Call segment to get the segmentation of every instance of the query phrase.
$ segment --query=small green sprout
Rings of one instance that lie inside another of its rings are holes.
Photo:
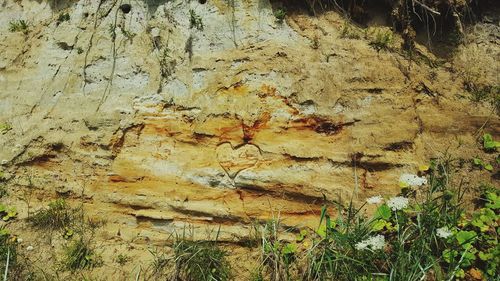
[[[24,20],[15,20],[10,22],[9,23],[9,31],[12,32],[21,32],[25,34],[27,34],[29,30],[28,29],[28,23]]]
[[[204,29],[204,25],[201,17],[199,15],[198,16],[194,10],[190,9],[189,11],[190,15],[190,28],[192,28],[194,27],[199,30],[203,30]]]
[[[278,8],[274,13],[275,18],[276,16],[276,22],[280,24],[282,24],[283,23],[286,16],[286,10],[282,9],[284,8]]]

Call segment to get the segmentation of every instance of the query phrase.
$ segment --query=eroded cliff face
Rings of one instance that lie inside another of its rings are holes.
[[[451,62],[437,64],[410,62],[397,49],[376,51],[366,39],[350,39],[341,37],[344,21],[336,12],[326,12],[314,17],[297,12],[290,13],[283,24],[277,23],[269,1],[208,1],[205,5],[195,1],[132,1],[129,14],[119,10],[120,1],[20,1],[2,0],[0,12],[0,121],[11,126],[0,137],[0,155],[11,195],[3,200],[18,208],[19,218],[27,217],[26,190],[33,210],[60,196],[72,202],[83,202],[88,214],[108,220],[97,239],[113,241],[108,247],[120,247],[122,242],[140,245],[146,241],[164,241],[169,233],[189,225],[199,229],[196,233],[205,238],[205,229],[221,227],[220,240],[236,242],[247,237],[254,221],[265,220],[279,215],[285,225],[316,227],[323,198],[347,200],[353,195],[357,203],[377,194],[389,196],[399,192],[398,179],[402,173],[416,171],[418,167],[445,150],[464,159],[477,155],[476,133],[480,127],[496,136],[500,133],[500,121],[487,104],[472,103],[466,96],[462,78],[454,72]],[[28,33],[7,31],[10,21],[24,18],[30,24]],[[190,9],[203,21],[203,30],[190,26]],[[418,48],[430,62],[439,61],[422,47]],[[22,232],[27,229],[21,221],[13,226]],[[60,13],[69,13],[69,20],[58,20]]]

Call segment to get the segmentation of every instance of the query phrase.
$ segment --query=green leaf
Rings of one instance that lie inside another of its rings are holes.
[[[460,278],[466,277],[465,276],[465,272],[464,270],[460,268],[460,270],[459,268],[455,274],[455,277]]]
[[[499,209],[500,207],[500,196],[499,196],[494,192],[487,192],[485,196],[488,201],[489,202],[485,204],[485,207],[492,209]]]
[[[377,208],[375,215],[375,218],[378,219],[389,220],[391,217],[391,210],[386,203]]]
[[[459,231],[455,236],[457,240],[460,245],[465,245],[465,243],[469,243],[470,242],[477,237],[477,236],[476,232],[472,231]]]
[[[303,241],[307,235],[308,234],[307,230],[303,229],[304,230],[301,230],[299,234],[296,237],[296,241],[299,242]]]
[[[297,245],[294,243],[287,243],[283,248],[283,252],[282,250],[283,255],[294,254],[297,252]]]
[[[454,260],[458,253],[457,251],[449,249],[445,249],[442,253],[442,256],[445,262],[449,263],[449,264]]]
[[[483,162],[482,160],[478,158],[474,158],[473,160],[473,164],[477,166],[481,166],[481,167],[483,166]]]
[[[485,167],[483,168],[489,171],[493,171],[493,166],[490,164],[486,164],[482,167]]]
[[[486,261],[491,260],[489,259],[493,258],[493,254],[491,253],[485,253],[482,251],[481,250],[478,254],[478,256],[481,260]]]
[[[487,133],[483,135],[483,145],[484,149],[489,150],[495,149],[499,147],[500,147],[500,142],[496,141],[494,141],[492,136],[490,136],[492,135]]]
[[[379,220],[374,221],[374,223],[372,225],[372,230],[375,231],[379,231],[383,229],[386,225],[386,221],[384,220],[379,219]]]

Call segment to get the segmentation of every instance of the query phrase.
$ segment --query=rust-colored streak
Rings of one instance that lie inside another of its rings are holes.
[[[311,116],[313,117],[309,117],[298,119],[293,121],[292,127],[299,129],[307,129],[315,131],[317,133],[328,135],[335,135],[341,132],[345,124],[340,122],[341,123],[336,123],[328,119],[316,116]]]
[[[258,120],[256,120],[252,126],[248,126],[243,123],[242,125],[243,135],[244,141],[247,142],[251,141],[254,137],[255,133],[262,129],[266,127],[267,124],[271,118],[271,116],[269,112],[264,112],[260,117]]]

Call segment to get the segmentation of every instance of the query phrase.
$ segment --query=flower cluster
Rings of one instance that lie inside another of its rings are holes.
[[[436,231],[436,235],[441,238],[447,238],[452,235],[452,232],[448,229],[449,228],[445,226],[445,227],[438,228]]]
[[[404,197],[398,196],[391,198],[387,203],[388,206],[394,211],[405,209],[408,205],[409,201],[409,199]]]
[[[367,199],[366,202],[369,204],[378,204],[383,202],[383,200],[382,196],[378,195],[376,196],[374,196]]]
[[[368,248],[372,249],[373,250],[379,250],[384,248],[385,244],[385,237],[382,235],[377,235],[368,238],[354,245],[357,250],[364,250]]]
[[[402,174],[400,177],[399,182],[405,184],[403,185],[412,186],[421,186],[427,184],[427,179],[424,177],[420,177],[416,175],[412,174]]]

